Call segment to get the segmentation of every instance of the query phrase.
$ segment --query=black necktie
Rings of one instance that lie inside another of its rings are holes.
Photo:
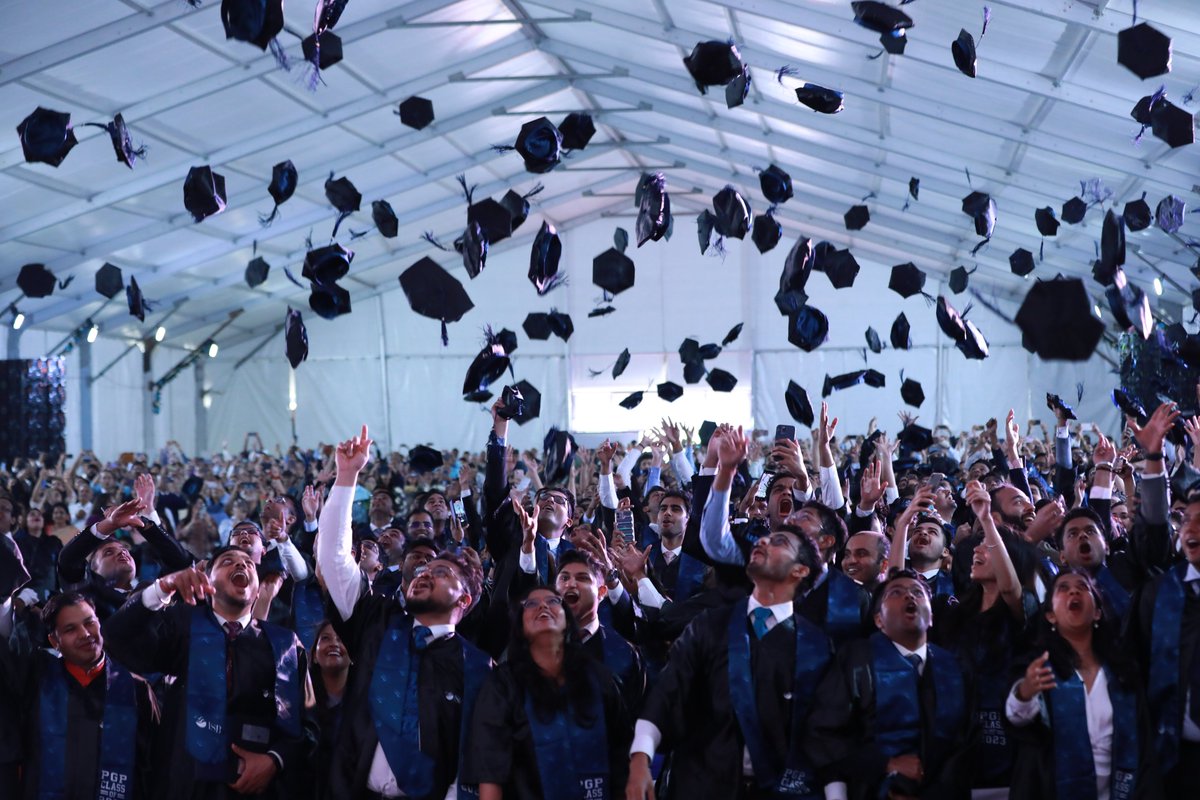
[[[421,625],[416,625],[413,629],[413,644],[416,651],[421,652],[428,646],[432,632],[428,627]]]
[[[923,660],[920,655],[914,653],[910,653],[904,656],[905,660],[911,664],[915,672],[920,676],[920,668]]]
[[[225,667],[227,690],[227,695],[232,693],[233,671],[233,649],[232,644],[242,630],[242,626],[240,622],[236,621],[227,621],[222,624],[225,631],[227,642],[225,654]]]

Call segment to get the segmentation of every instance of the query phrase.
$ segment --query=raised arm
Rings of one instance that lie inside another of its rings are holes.
[[[908,531],[916,515],[921,512],[931,512],[935,507],[934,488],[923,484],[916,492],[910,504],[897,518],[895,522],[889,561],[890,565],[902,567],[906,561]]]
[[[966,487],[966,500],[975,514],[984,533],[983,544],[987,548],[989,561],[993,564],[996,583],[1000,596],[1016,618],[1023,619],[1022,589],[1017,573],[992,517],[990,495],[979,481],[970,481]]]
[[[316,559],[331,599],[344,621],[349,619],[362,592],[360,572],[352,554],[351,518],[353,498],[359,474],[369,461],[371,441],[368,436],[367,425],[362,425],[361,434],[339,444],[336,451],[336,478],[319,520],[316,549]]]

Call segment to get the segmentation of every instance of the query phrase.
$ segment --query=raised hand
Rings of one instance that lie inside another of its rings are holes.
[[[722,436],[718,445],[717,454],[721,470],[733,471],[746,457],[748,449],[748,441],[740,425],[737,429],[729,429],[726,435]]]
[[[1053,670],[1048,664],[1049,655],[1048,650],[1032,662],[1027,668],[1024,676],[1016,688],[1016,695],[1022,702],[1029,702],[1042,692],[1056,688],[1056,682]]]
[[[1010,409],[1006,417],[1005,426],[1005,440],[1004,451],[1007,458],[1010,462],[1015,462],[1019,460],[1019,449],[1021,441],[1020,431],[1015,419],[1015,414],[1014,410]]]
[[[597,448],[596,455],[600,465],[600,474],[611,474],[612,468],[612,461],[616,452],[616,445],[607,439]]]
[[[878,459],[873,459],[871,463],[865,468],[860,481],[860,508],[874,510],[883,496],[888,485],[887,481],[881,478],[882,465]]]
[[[168,594],[174,592],[187,604],[194,605],[215,594],[215,589],[201,563],[188,568],[172,573],[158,579],[159,590]]]
[[[533,553],[536,530],[536,519],[527,512],[522,502],[524,493],[514,489],[510,496],[514,512],[522,530],[522,541],[521,550],[526,553]]]
[[[990,516],[991,510],[991,496],[980,481],[969,481],[965,487],[966,501],[979,520]]]
[[[134,483],[134,489],[135,495],[142,503],[145,510],[149,510],[155,508],[156,491],[154,478],[148,473],[142,473],[136,476]]]
[[[139,515],[146,510],[140,498],[136,497],[126,502],[108,507],[104,512],[104,518],[96,523],[96,529],[102,536],[109,536],[119,529],[124,528],[140,528],[145,525]]]
[[[322,504],[322,498],[320,494],[312,484],[305,487],[301,500],[301,505],[306,521],[312,522],[316,520],[320,512]]]
[[[1163,440],[1171,427],[1180,416],[1178,406],[1172,402],[1167,402],[1160,405],[1153,413],[1145,426],[1141,426],[1132,418],[1128,418],[1128,423],[1138,444],[1148,453],[1161,453]]]
[[[342,442],[337,446],[335,455],[337,470],[337,480],[341,485],[352,485],[357,476],[370,460],[370,448],[373,443],[368,434],[368,427],[364,424],[359,435]],[[341,483],[349,478],[350,484]]]
[[[1093,462],[1112,464],[1116,458],[1116,449],[1112,442],[1097,429],[1095,432],[1098,437],[1098,441],[1093,451]]]

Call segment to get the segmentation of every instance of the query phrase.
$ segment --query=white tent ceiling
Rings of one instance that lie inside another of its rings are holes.
[[[370,200],[388,199],[402,222],[397,239],[370,235],[352,244],[357,253],[347,284],[356,302],[396,287],[397,274],[430,248],[419,236],[428,229],[447,241],[461,231],[465,210],[456,174],[479,186],[476,198],[534,186],[516,154],[493,152],[532,117],[589,110],[600,129],[590,145],[547,176],[535,211],[564,229],[629,210],[640,170],[665,171],[677,217],[676,236],[692,237],[692,218],[724,184],[735,183],[762,210],[755,170],[775,161],[793,175],[797,196],[778,213],[788,238],[801,234],[852,248],[859,260],[887,265],[908,261],[935,273],[978,264],[973,285],[999,298],[1018,299],[1028,284],[1010,273],[1007,256],[1020,246],[1038,252],[1035,208],[1062,205],[1086,179],[1100,178],[1119,206],[1145,192],[1152,206],[1169,193],[1194,202],[1199,150],[1170,147],[1148,134],[1137,144],[1129,109],[1163,82],[1176,104],[1200,82],[1200,4],[1187,0],[1141,0],[1139,15],[1173,38],[1172,72],[1144,82],[1116,63],[1116,33],[1130,24],[1131,0],[988,0],[994,16],[979,49],[979,77],[973,81],[955,70],[948,47],[962,27],[979,34],[983,2],[920,0],[904,7],[916,20],[905,55],[869,59],[879,49],[876,35],[856,25],[846,0],[575,0],[351,1],[338,27],[346,59],[324,73],[324,85],[308,90],[296,34],[280,37],[297,68],[281,72],[270,54],[224,37],[216,0],[194,8],[182,0],[48,0],[34,4],[8,0],[7,29],[0,55],[0,129],[12,132],[0,146],[0,310],[16,300],[30,328],[69,331],[92,318],[107,336],[133,340],[147,335],[178,302],[171,324],[173,341],[195,345],[238,309],[243,313],[220,335],[222,346],[259,339],[278,328],[285,304],[305,306],[307,296],[281,274],[285,264],[298,272],[308,234],[323,242],[335,219],[322,188],[330,172],[349,177],[363,194],[365,210],[343,225],[368,230]],[[734,38],[755,79],[746,105],[726,110],[722,91],[700,96],[680,60],[700,40]],[[1142,286],[1161,276],[1167,301],[1189,305],[1194,257],[1178,239],[1155,228],[1130,237],[1129,272]],[[81,143],[59,168],[23,162],[15,127],[37,105],[71,113]],[[1102,214],[1093,208],[1084,222],[1048,240],[1035,276],[1090,275]],[[226,177],[229,209],[196,225],[183,208],[181,186],[190,166],[208,164]],[[92,289],[92,275],[107,260],[136,277],[156,309],[143,326],[129,316],[120,298],[107,304]],[[81,124],[108,120],[119,111],[150,154],[131,171],[116,162],[104,132]],[[971,256],[977,238],[959,203],[973,188],[991,193],[1000,207],[992,244]],[[266,188],[273,164],[288,158],[299,167],[300,187],[269,229],[256,218],[272,206]],[[42,300],[22,299],[14,281],[21,264],[40,261],[71,285]],[[817,115],[795,102],[799,78],[845,91],[845,111],[835,116]],[[414,93],[432,99],[438,120],[422,132],[403,127],[393,110]],[[273,267],[269,282],[252,290],[242,280],[254,244]],[[304,36],[311,27],[311,0],[292,0],[286,7],[287,31]],[[870,193],[871,222],[862,231],[846,232],[841,215]],[[920,178],[920,199],[903,211],[910,176]],[[532,224],[497,249],[528,247]],[[780,86],[772,73],[787,63],[798,73]],[[884,291],[861,280],[855,291]]]

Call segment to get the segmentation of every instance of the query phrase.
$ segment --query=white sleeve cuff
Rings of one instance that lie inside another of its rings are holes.
[[[658,609],[662,608],[666,600],[658,591],[653,582],[647,577],[639,580],[637,584],[639,603],[646,607],[650,607]]]
[[[624,586],[622,582],[618,580],[615,588],[608,589],[606,596],[611,606],[619,603],[625,592]]]
[[[613,476],[611,472],[608,474],[601,474],[599,477],[598,486],[599,498],[602,505],[607,508],[615,510],[618,506],[617,492]]]
[[[1070,437],[1069,427],[1056,427],[1055,432],[1056,438],[1062,439],[1066,439]]]
[[[855,510],[855,516],[862,518],[866,518],[870,517],[874,515],[874,509],[870,508],[865,509],[859,505]]]
[[[635,729],[630,751],[630,756],[636,753],[644,753],[652,761],[662,738],[661,732],[653,722],[643,719],[638,719],[635,724]]]
[[[310,533],[318,531],[319,522],[316,520],[310,521],[304,520],[304,531]]]
[[[711,476],[715,475],[717,471],[717,467],[711,467],[701,466],[699,474],[702,476]]]
[[[109,538],[102,534],[98,530],[98,523],[94,523],[87,529],[91,534],[98,539],[103,540]]]
[[[303,581],[307,579],[309,574],[308,566],[294,543],[289,539],[278,545],[281,558],[290,576],[297,581]]]
[[[162,525],[162,520],[156,508],[151,507],[146,515],[149,519],[157,525],[161,527]]]
[[[681,484],[686,484],[690,482],[694,474],[694,471],[683,450],[679,452],[671,455],[670,462],[671,466],[676,476]]]
[[[520,550],[518,563],[522,571],[527,574],[531,574],[535,572],[536,568],[535,553],[531,552],[527,554],[524,550]]]
[[[1010,691],[1006,700],[1005,711],[1006,716],[1011,723],[1018,726],[1028,725],[1036,718],[1040,711],[1040,704],[1038,696],[1028,701],[1022,701],[1017,697],[1016,688],[1020,681],[1016,681]]]
[[[1094,485],[1091,489],[1088,496],[1091,498],[1100,499],[1111,499],[1112,495],[1112,490],[1110,486],[1108,487]]]
[[[837,781],[826,785],[824,788],[824,794],[825,800],[848,800],[848,787],[846,783],[841,781]]]
[[[142,601],[145,608],[152,611],[158,611],[164,609],[169,603],[171,597],[174,593],[163,593],[159,587],[159,583],[156,579],[142,592]]]

